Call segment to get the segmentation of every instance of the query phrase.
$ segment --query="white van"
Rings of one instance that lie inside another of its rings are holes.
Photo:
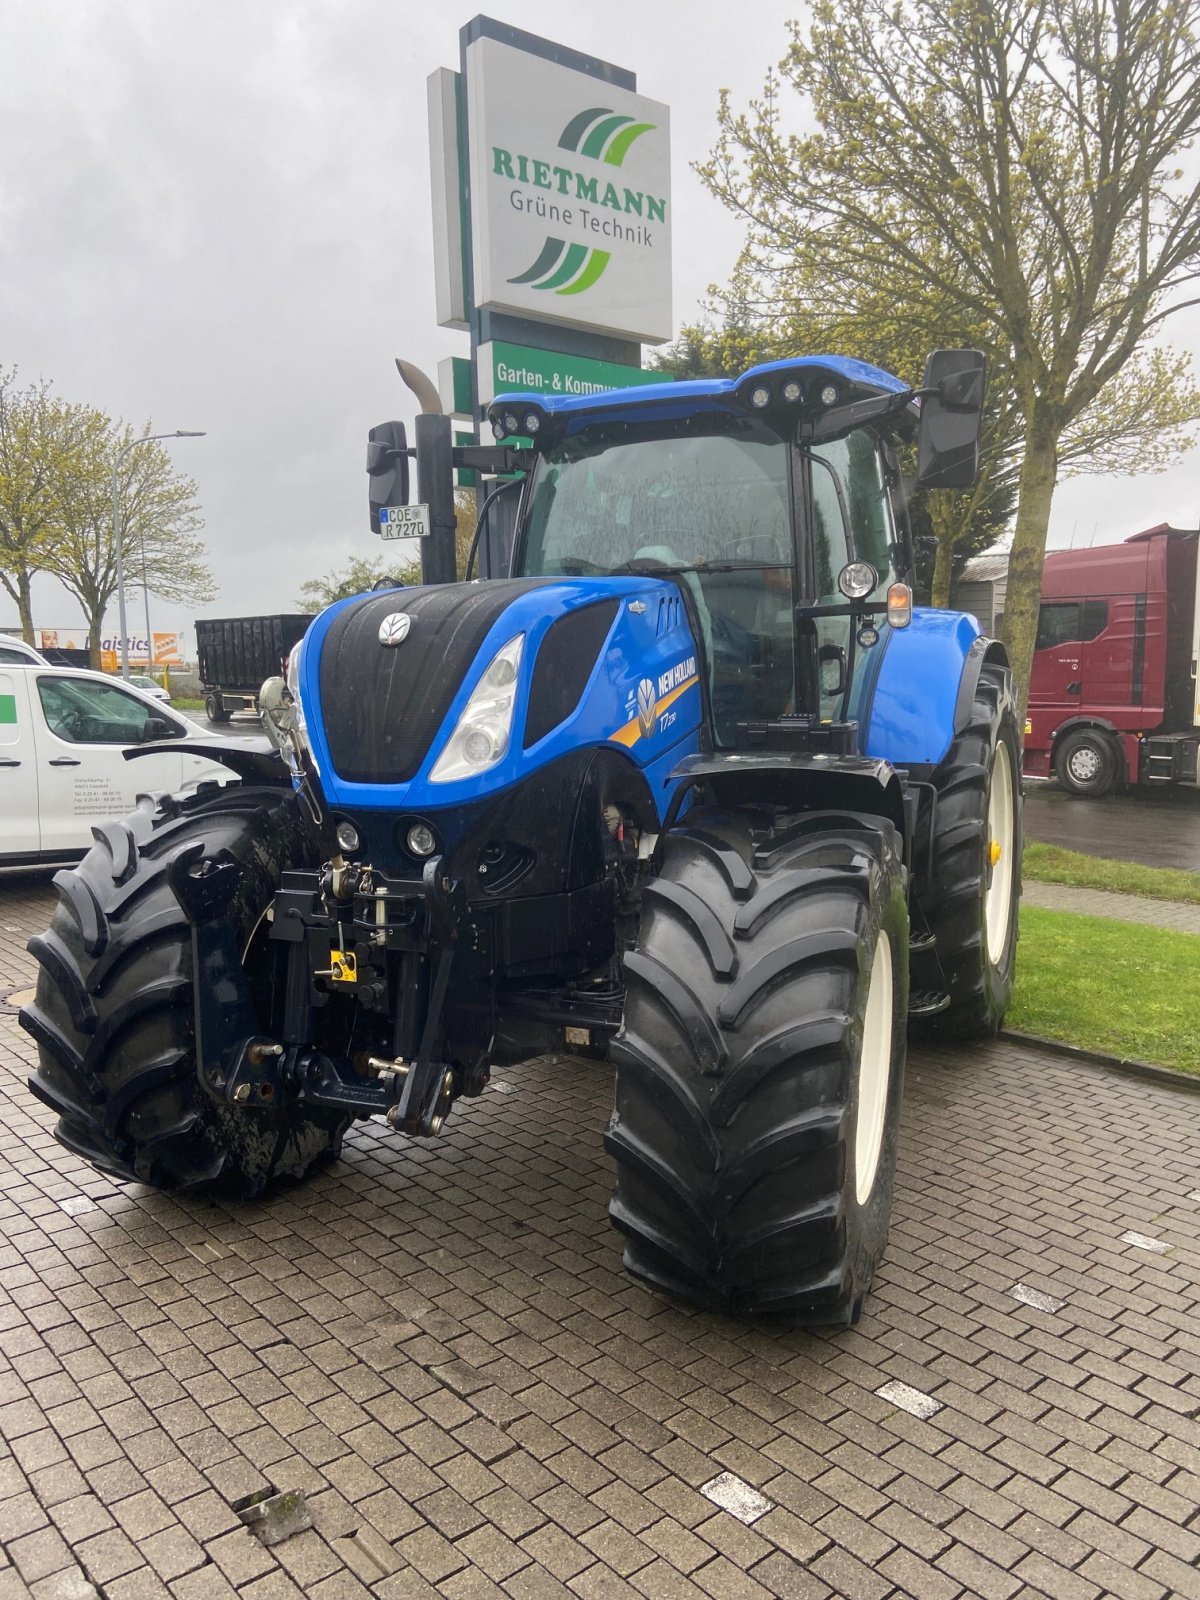
[[[174,739],[220,743],[210,733],[142,693],[100,673],[30,664],[17,667],[0,662],[0,867],[76,860],[92,845],[92,826],[119,818],[134,808],[137,795],[151,791],[187,792],[206,780],[232,781],[234,775],[217,761],[171,749],[126,762],[122,751],[131,745]]]

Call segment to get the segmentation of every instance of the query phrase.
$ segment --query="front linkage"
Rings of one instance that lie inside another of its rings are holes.
[[[389,880],[370,865],[347,864],[338,857],[317,871],[287,871],[268,913],[271,940],[286,947],[282,1012],[276,1037],[262,1033],[227,913],[244,870],[226,851],[207,860],[198,842],[179,851],[168,867],[170,886],[193,931],[193,981],[197,1071],[202,1089],[216,1101],[243,1107],[266,1106],[283,1096],[357,1117],[384,1115],[391,1126],[418,1137],[437,1134],[456,1095],[478,1095],[487,1086],[490,1025],[466,1067],[441,1060],[446,997],[453,968],[465,951],[480,956],[483,929],[469,918],[461,885],[445,873],[440,857],[426,863],[421,880]],[[320,1012],[339,989],[379,1016],[391,1033],[391,1057],[364,1051],[352,1055],[315,1047]]]

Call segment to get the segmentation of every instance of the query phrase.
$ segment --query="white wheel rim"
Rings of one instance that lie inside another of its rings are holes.
[[[1089,782],[1096,777],[1100,765],[1097,753],[1092,747],[1086,745],[1074,750],[1068,763],[1071,774],[1078,782]]]
[[[1011,762],[1007,745],[1001,742],[996,747],[988,805],[987,836],[985,842],[989,879],[986,893],[984,918],[988,960],[994,968],[1002,963],[1007,953],[1015,860],[1014,791]]]
[[[858,1110],[855,1134],[855,1165],[857,1202],[863,1206],[872,1191],[881,1153],[886,1116],[893,1040],[893,975],[890,942],[886,932],[880,931],[873,958],[864,1018],[858,1080]]]

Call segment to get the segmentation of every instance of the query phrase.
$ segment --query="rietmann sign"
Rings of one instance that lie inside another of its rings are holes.
[[[567,323],[649,342],[661,342],[672,335],[669,111],[666,105],[486,37],[471,42],[466,59],[475,302],[480,306]]]

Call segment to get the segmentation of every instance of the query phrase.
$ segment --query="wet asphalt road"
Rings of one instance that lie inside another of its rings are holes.
[[[1024,817],[1026,838],[1108,858],[1156,866],[1200,871],[1200,791],[1179,789],[1135,789],[1094,800],[1075,798],[1050,783],[1027,783]]]

